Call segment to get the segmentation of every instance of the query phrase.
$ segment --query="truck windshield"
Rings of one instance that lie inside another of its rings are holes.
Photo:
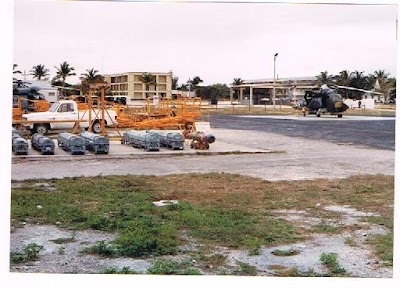
[[[52,112],[56,112],[58,107],[59,107],[59,103],[53,103],[50,108],[49,111]]]

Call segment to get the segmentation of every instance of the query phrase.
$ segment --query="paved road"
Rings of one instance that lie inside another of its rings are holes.
[[[372,117],[346,116],[339,118],[328,115],[318,118],[313,115],[296,117],[297,116],[243,116],[221,115],[211,115],[204,120],[211,122],[211,127],[238,130],[247,130],[269,132],[292,137],[299,137],[317,140],[326,140],[333,143],[358,145],[382,149],[395,150],[395,117]]]

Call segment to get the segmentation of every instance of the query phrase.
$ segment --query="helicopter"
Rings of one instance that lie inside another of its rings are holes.
[[[337,115],[338,118],[342,118],[343,113],[350,107],[343,102],[342,96],[334,91],[325,84],[323,84],[319,90],[309,90],[305,92],[303,104],[301,108],[304,116],[307,114],[314,114],[319,117],[323,114]]]

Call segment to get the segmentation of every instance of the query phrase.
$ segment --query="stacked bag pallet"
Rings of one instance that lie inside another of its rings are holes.
[[[128,130],[124,133],[122,138],[121,140],[121,144],[128,144],[133,146],[134,147],[138,148],[142,148],[146,151],[159,151],[160,147],[160,140],[158,135],[157,134],[145,131]]]
[[[31,142],[32,148],[38,151],[43,155],[54,155],[54,153],[55,145],[53,140],[41,134],[37,133],[36,133],[32,135]]]
[[[82,137],[67,132],[63,132],[58,134],[58,139],[57,137],[58,142],[58,146],[62,148],[64,150],[68,152],[72,155],[84,155],[86,150],[85,141]]]
[[[14,128],[12,128],[12,151],[13,151],[15,155],[27,155],[29,146],[28,141],[22,137],[20,133]]]
[[[94,133],[88,132],[83,132],[79,135],[84,139],[86,148],[87,150],[91,151],[96,154],[108,154],[109,150],[109,140],[107,137],[99,135]]]

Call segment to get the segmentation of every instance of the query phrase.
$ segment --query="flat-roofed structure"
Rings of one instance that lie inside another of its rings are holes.
[[[254,104],[264,104],[273,102],[272,96],[272,92],[275,87],[276,91],[276,98],[283,99],[294,99],[303,98],[305,91],[318,87],[317,82],[317,77],[293,77],[291,78],[279,78],[274,80],[273,78],[248,80],[243,80],[243,84],[239,85],[233,85],[230,89],[231,92],[230,97],[231,102],[236,100],[240,103],[253,105]]]
[[[131,103],[131,101],[140,100],[144,100],[151,96],[157,95],[161,98],[172,98],[172,91],[171,87],[172,83],[172,71],[169,72],[130,72],[111,74],[104,75],[104,79],[109,86],[110,84],[111,94],[113,94],[108,96],[125,96],[127,100],[127,104]],[[147,91],[146,86],[141,80],[141,76],[146,73],[150,74],[155,76],[155,84],[150,84]]]

